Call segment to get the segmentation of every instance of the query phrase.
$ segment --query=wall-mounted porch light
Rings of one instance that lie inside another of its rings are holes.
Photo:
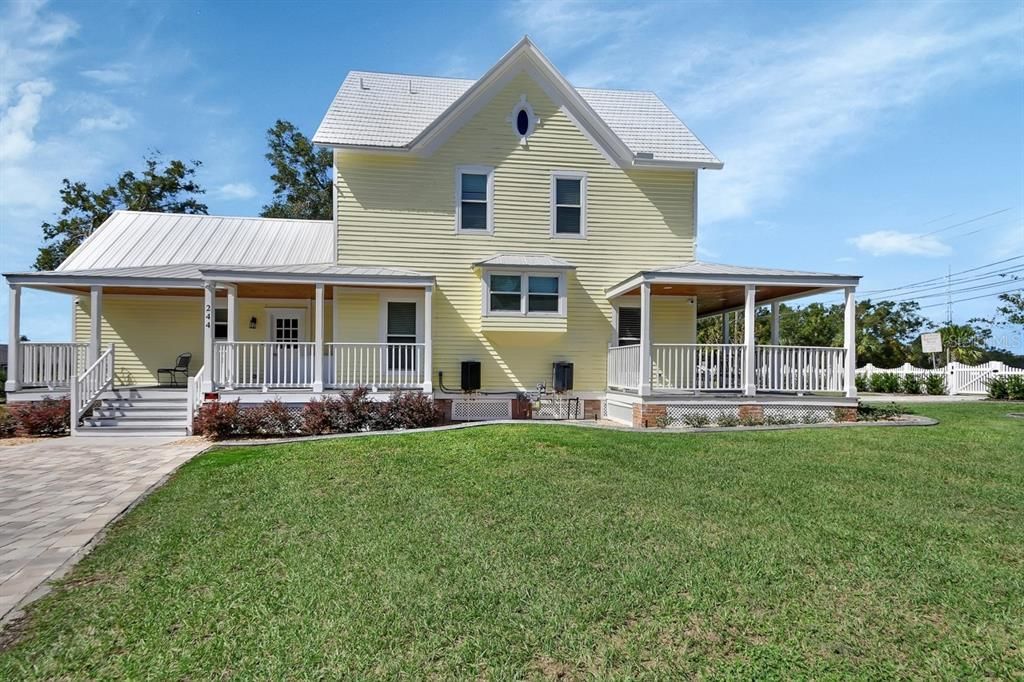
[[[257,326],[257,318],[253,315],[250,319],[249,324],[249,328],[254,330]]]

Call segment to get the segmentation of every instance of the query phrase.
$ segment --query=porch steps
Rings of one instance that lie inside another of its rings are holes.
[[[185,436],[187,432],[187,395],[185,391],[161,389],[133,389],[108,390],[94,406],[90,415],[84,418],[77,435],[90,436],[158,436],[162,437]]]

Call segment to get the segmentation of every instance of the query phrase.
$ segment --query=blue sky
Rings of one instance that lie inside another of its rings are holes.
[[[60,210],[57,191],[63,176],[100,185],[128,167],[138,168],[145,152],[157,148],[168,158],[200,159],[210,213],[255,215],[271,193],[263,133],[277,117],[291,120],[311,135],[348,69],[478,77],[526,32],[575,85],[655,90],[725,163],[725,169],[701,175],[699,253],[705,260],[864,274],[864,291],[890,288],[1024,254],[1024,5],[1017,3],[592,3],[548,3],[283,3],[37,2],[0,4],[0,230],[3,272],[30,269],[40,238],[39,224]],[[70,303],[62,296],[28,293],[23,298],[23,332],[35,340],[68,339]],[[954,319],[991,314],[994,297],[956,304]],[[7,295],[0,297],[0,339],[6,339]],[[1021,336],[1011,332],[1002,343],[1021,353]],[[939,320],[946,314],[942,305],[924,311]],[[921,300],[924,305],[945,303],[941,297]]]

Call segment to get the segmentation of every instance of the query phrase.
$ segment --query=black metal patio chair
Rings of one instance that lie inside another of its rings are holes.
[[[161,368],[157,370],[158,383],[162,384],[160,376],[167,373],[170,377],[170,385],[177,388],[177,376],[182,375],[187,383],[188,373],[192,354],[187,352],[179,355],[176,360],[175,366],[170,368]]]

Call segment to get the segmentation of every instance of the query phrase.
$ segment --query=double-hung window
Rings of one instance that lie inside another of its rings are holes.
[[[551,201],[551,229],[553,237],[582,238],[586,237],[586,196],[587,178],[585,173],[572,171],[556,171],[552,174]]]
[[[216,306],[214,312],[214,340],[228,340],[228,311],[226,307]]]
[[[493,232],[493,168],[478,166],[461,166],[456,169],[456,232],[461,233],[487,234]]]
[[[565,298],[565,275],[561,273],[529,272],[487,272],[487,290],[485,315],[564,316],[566,311]]]
[[[386,314],[386,341],[388,345],[388,370],[416,370],[417,352],[414,345],[417,341],[417,303],[413,301],[387,301]]]
[[[636,307],[618,307],[617,330],[617,346],[639,345],[640,341],[641,313],[640,308]]]

